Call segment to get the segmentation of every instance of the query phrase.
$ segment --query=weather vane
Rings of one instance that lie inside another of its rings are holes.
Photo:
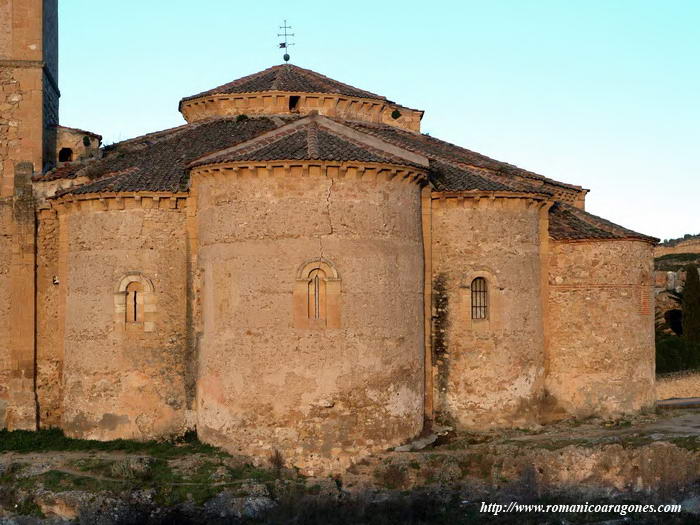
[[[292,27],[287,25],[287,21],[285,19],[283,26],[280,26],[279,29],[283,30],[283,33],[278,33],[277,37],[284,37],[284,42],[279,43],[279,48],[284,48],[282,49],[288,50],[289,47],[295,45],[292,43],[288,43],[288,37],[293,37],[296,35],[287,32],[288,29],[292,29]],[[283,56],[285,62],[289,62],[290,56],[286,50]]]

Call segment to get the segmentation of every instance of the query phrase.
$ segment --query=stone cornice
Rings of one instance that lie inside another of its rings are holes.
[[[386,124],[414,131],[420,131],[420,122],[424,111],[408,108],[384,99],[353,97],[341,94],[277,91],[256,92],[206,95],[180,102],[179,109],[188,123],[208,118],[235,115],[305,115],[314,110],[325,116]],[[295,109],[290,109],[290,97],[299,97]],[[396,109],[401,115],[395,119],[391,116]]]
[[[517,199],[531,201],[541,207],[545,206],[550,207],[554,204],[550,195],[544,194],[521,192],[469,190],[461,191],[435,191],[431,192],[431,197],[433,201],[441,202],[449,199],[468,200],[481,201],[479,200],[492,201],[499,199]]]
[[[422,169],[386,163],[340,162],[305,160],[279,160],[281,161],[259,162],[245,161],[203,165],[192,169],[191,176],[206,177],[206,176],[225,177],[258,178],[280,176],[301,176],[318,175],[341,178],[352,178],[369,181],[380,179],[402,181],[427,185],[427,173]]]
[[[188,193],[153,192],[103,192],[105,193],[82,194],[70,194],[46,200],[47,207],[38,211],[54,210],[58,213],[108,211],[131,209],[155,209],[172,210],[185,208],[187,204]]]

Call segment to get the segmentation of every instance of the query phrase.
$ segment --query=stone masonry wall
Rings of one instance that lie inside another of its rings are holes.
[[[576,416],[615,415],[651,406],[654,401],[654,316],[652,278],[653,267],[652,246],[640,241],[553,242],[550,250],[548,324],[549,347],[546,386],[549,403],[553,410]]]
[[[63,379],[64,349],[62,337],[63,307],[59,275],[58,252],[60,235],[58,218],[55,210],[42,210],[39,218],[37,230],[37,278],[36,282],[37,326],[37,376],[36,387],[40,427],[44,428],[60,426],[63,408]]]
[[[538,405],[542,391],[544,364],[540,279],[540,206],[527,199],[512,198],[482,199],[465,198],[433,199],[432,223],[433,311],[433,357],[436,419],[460,428],[477,429],[496,427],[527,426],[537,421]],[[487,280],[489,309],[487,320],[471,320],[471,283],[477,276]]]
[[[64,391],[62,425],[67,434],[74,437],[98,439],[129,438],[148,439],[183,433],[186,426],[185,360],[187,313],[187,258],[184,210],[168,207],[169,198],[158,202],[145,197],[141,200],[124,198],[121,202],[123,209],[113,209],[114,198],[104,212],[105,203],[95,200],[81,203],[79,212],[73,203],[66,211],[58,210],[60,223],[58,288],[64,305],[63,340],[65,355],[63,367]],[[153,285],[153,298],[140,305],[145,313],[139,323],[125,323],[125,294],[115,293],[123,278],[137,272]]]
[[[49,82],[44,70],[45,60],[49,71],[57,71],[56,0],[0,0],[0,208],[0,234],[5,242],[0,247],[0,276],[0,293],[12,307],[0,304],[0,375],[3,385],[0,389],[0,425],[10,428],[36,429],[36,408],[34,392],[34,284],[35,280],[34,207],[29,180],[34,172],[40,171],[44,165],[44,154],[51,146],[51,134],[45,133],[45,124],[56,118],[58,109],[58,93],[55,83],[47,90]]]
[[[288,173],[281,166],[268,176],[263,168],[255,178],[248,175],[194,175],[199,243],[198,265],[204,282],[202,295],[203,335],[200,340],[197,410],[199,438],[235,453],[249,454],[263,460],[278,449],[286,461],[312,472],[340,470],[354,457],[400,444],[420,433],[423,420],[423,352],[422,253],[419,185],[413,182],[375,177],[371,168],[361,177],[351,168],[343,178],[336,169],[292,167]],[[340,327],[302,328],[295,326],[294,296],[299,267],[320,257],[335,267],[340,278]]]
[[[10,198],[0,199],[0,428],[5,428],[5,414],[9,398],[9,386],[11,374],[10,336],[10,322],[11,300],[9,292],[10,286],[10,271],[12,254],[10,248],[12,241],[12,206]]]
[[[55,161],[58,162],[58,156],[60,151],[64,148],[69,148],[73,154],[73,161],[83,160],[88,158],[95,157],[98,153],[100,145],[100,140],[96,137],[74,129],[59,127],[57,130],[56,149],[55,147],[56,157]],[[90,144],[85,144],[86,140]]]

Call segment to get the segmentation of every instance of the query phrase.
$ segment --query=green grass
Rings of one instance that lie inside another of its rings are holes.
[[[179,440],[173,441],[146,441],[142,442],[120,439],[108,441],[102,441],[67,438],[61,429],[47,429],[36,431],[15,430],[15,431],[0,430],[0,452],[23,452],[62,451],[119,451],[129,453],[148,455],[159,458],[169,458],[192,454],[200,454],[220,456],[227,456],[227,453],[215,447],[199,442],[193,433],[189,433]]]

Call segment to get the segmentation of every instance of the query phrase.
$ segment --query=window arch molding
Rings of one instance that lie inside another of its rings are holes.
[[[341,281],[339,274],[333,263],[326,259],[313,259],[306,261],[300,265],[297,271],[293,294],[294,325],[296,328],[309,329],[340,328],[340,303]]]
[[[145,332],[151,332],[155,330],[154,315],[156,311],[155,290],[151,280],[140,272],[132,271],[120,276],[114,288],[114,320],[116,325],[123,329],[141,329]]]

